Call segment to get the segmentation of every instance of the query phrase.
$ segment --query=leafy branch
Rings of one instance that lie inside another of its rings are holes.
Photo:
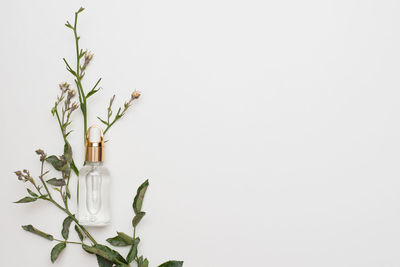
[[[76,61],[76,68],[74,69],[72,68],[65,58],[63,58],[66,68],[74,77],[74,81],[78,92],[81,112],[82,112],[84,124],[84,138],[86,137],[87,129],[87,116],[88,112],[87,103],[87,99],[91,96],[98,92],[101,89],[98,86],[101,80],[101,78],[98,79],[96,83],[90,91],[86,94],[83,88],[82,83],[82,79],[84,78],[86,69],[94,56],[86,50],[80,49],[79,44],[80,37],[77,30],[78,22],[78,15],[85,9],[81,7],[76,13],[75,11],[75,16],[73,26],[68,20],[65,25],[73,31],[75,41]],[[83,64],[81,64],[81,60],[84,58]]]
[[[80,37],[77,32],[78,16],[84,9],[80,8],[75,14],[73,26],[69,21],[64,25],[73,31],[75,43],[76,59],[76,67],[72,68],[65,58],[63,60],[66,66],[67,71],[73,75],[76,91],[66,82],[59,84],[60,92],[51,111],[56,118],[63,138],[63,154],[59,156],[53,155],[48,156],[42,149],[35,150],[40,162],[40,173],[36,178],[32,176],[29,170],[15,171],[18,180],[31,185],[26,187],[28,195],[14,203],[32,203],[40,200],[48,202],[54,205],[66,215],[62,223],[61,238],[56,238],[52,235],[42,231],[29,224],[21,227],[25,230],[48,240],[58,242],[51,250],[50,256],[51,262],[55,262],[67,245],[80,245],[85,252],[96,255],[99,267],[126,267],[136,265],[140,267],[149,267],[149,259],[139,256],[138,249],[140,239],[136,234],[136,228],[146,214],[142,209],[143,200],[149,184],[147,179],[138,189],[133,204],[134,216],[132,220],[133,234],[129,235],[122,232],[117,232],[117,236],[107,239],[108,243],[115,247],[131,246],[126,258],[116,251],[105,245],[98,243],[90,233],[78,220],[70,209],[68,201],[72,197],[69,186],[72,173],[78,176],[79,172],[73,158],[72,148],[68,140],[69,135],[73,132],[70,128],[74,111],[80,108],[83,118],[83,132],[85,138],[87,131],[87,116],[88,112],[87,99],[99,91],[100,77],[90,91],[86,93],[81,83],[87,68],[94,55],[79,48]],[[105,126],[104,134],[119,120],[124,116],[134,100],[140,98],[140,92],[135,90],[128,101],[113,115],[112,106],[116,95],[111,98],[107,111],[107,119],[98,118]],[[183,261],[167,261],[158,267],[179,267],[183,266]],[[59,177],[48,178],[49,170],[45,170],[46,163],[59,173]],[[69,241],[71,224],[74,224],[74,229],[80,241]],[[79,103],[73,101],[77,90]]]
[[[115,122],[122,118],[124,116],[134,100],[139,98],[141,94],[140,92],[135,90],[131,95],[131,97],[129,101],[125,102],[123,108],[119,107],[116,114],[113,119],[112,117],[113,113],[112,108],[115,98],[115,95],[110,99],[108,108],[107,109],[107,118],[106,120],[102,119],[99,117],[97,117],[105,126],[104,134],[113,126]]]

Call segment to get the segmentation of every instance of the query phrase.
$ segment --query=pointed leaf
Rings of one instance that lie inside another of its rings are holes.
[[[73,162],[72,161],[72,149],[69,143],[67,141],[64,146],[64,154],[65,160],[69,163]]]
[[[97,244],[93,246],[82,245],[82,248],[86,251],[91,254],[95,254],[105,259],[114,263],[118,263],[117,260],[125,264],[129,264],[126,261],[117,251],[113,250],[106,246],[98,244]]]
[[[169,261],[164,263],[160,265],[158,266],[160,267],[182,267],[183,265],[183,261]]]
[[[93,87],[91,91],[90,90],[86,97],[87,98],[88,98],[92,95],[99,91],[101,88],[98,88],[96,91],[96,88],[102,79],[103,78],[99,78],[95,85]]]
[[[28,188],[27,189],[28,193],[33,197],[36,197],[34,198],[40,197],[38,195]]]
[[[140,238],[137,237],[134,241],[134,243],[133,243],[129,252],[127,256],[127,262],[130,263],[134,260],[137,255],[137,248],[140,241]]]
[[[108,125],[108,123],[104,120],[99,117],[97,117],[103,124]]]
[[[131,245],[124,241],[121,237],[118,236],[116,236],[112,238],[107,238],[109,239],[105,240],[113,246],[115,246],[122,247]]]
[[[137,193],[134,199],[133,206],[133,207],[135,214],[138,214],[141,210],[143,202],[144,197],[148,186],[149,186],[149,183],[147,179],[137,190]]]
[[[134,228],[138,225],[141,220],[145,215],[146,213],[144,212],[140,212],[136,214],[132,221],[132,225]]]
[[[150,262],[146,259],[148,258],[144,259],[144,260],[140,267],[148,267],[149,263]]]
[[[37,200],[37,198],[31,197],[25,197],[13,203],[26,203],[33,202]]]
[[[126,242],[130,244],[128,245],[132,245],[134,240],[133,239],[133,238],[126,234],[122,232],[117,232],[118,236]]]
[[[114,263],[98,255],[96,255],[97,259],[97,260],[99,267],[112,267],[113,264]]]
[[[115,262],[116,258],[114,254],[112,253],[111,249],[107,248],[102,248],[94,246],[88,246],[84,244],[83,243],[82,247],[85,251],[91,254],[94,254],[99,256],[112,262]]]
[[[24,230],[40,236],[49,240],[52,241],[54,240],[53,236],[49,234],[43,232],[35,228],[31,225],[25,225],[21,227],[24,229]]]
[[[106,241],[110,243],[110,244],[114,246],[118,246],[122,247],[125,246],[129,246],[133,244],[133,238],[132,238],[126,234],[122,232],[117,232],[118,235],[112,238],[108,238]]]
[[[72,169],[76,175],[77,176],[79,176],[79,171],[76,166],[73,160],[72,160],[71,164],[70,164]]]
[[[46,181],[46,182],[51,185],[56,186],[63,186],[65,185],[65,181],[62,179],[53,178]]]
[[[65,26],[71,29],[73,29],[73,28],[69,21],[68,20],[65,24]]]
[[[50,163],[56,170],[61,171],[64,165],[64,162],[60,160],[57,156],[53,155],[51,156],[50,156],[46,158],[46,162]]]
[[[78,14],[83,11],[84,11],[84,8],[83,7],[79,7],[81,8],[75,13]]]
[[[58,244],[52,249],[51,254],[51,260],[53,264],[56,261],[60,254],[65,248],[66,247],[66,243],[63,242]]]
[[[86,98],[88,98],[93,95],[101,89],[99,88],[97,89],[93,89],[87,94]]]
[[[62,228],[62,232],[61,232],[64,239],[67,240],[69,236],[69,229],[71,224],[73,220],[70,216],[69,216],[65,218],[63,222]]]

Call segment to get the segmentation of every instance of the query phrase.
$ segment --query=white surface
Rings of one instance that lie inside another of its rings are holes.
[[[61,81],[73,82],[62,64],[62,57],[73,60],[74,50],[71,32],[63,24],[80,5],[87,7],[80,20],[81,44],[95,53],[95,58],[88,71],[85,86],[90,87],[99,76],[103,77],[103,93],[91,99],[90,123],[95,123],[98,115],[104,116],[108,98],[114,93],[118,94],[116,104],[122,104],[135,87],[143,92],[143,96],[125,118],[110,131],[107,147],[107,163],[113,174],[114,222],[109,228],[93,231],[98,240],[113,236],[116,230],[130,232],[131,202],[139,184],[147,177],[151,182],[144,206],[147,215],[138,229],[142,251],[153,267],[167,259],[183,259],[187,267],[253,266],[296,267],[379,267],[400,266],[400,131],[399,120],[400,74],[399,1],[364,0],[300,1],[154,0],[119,1],[112,5],[109,1],[7,1],[1,3],[0,30],[1,132],[1,245],[2,266],[50,266],[49,253],[54,244],[22,231],[20,225],[30,223],[59,237],[64,214],[44,203],[18,205],[10,203],[26,194],[12,172],[26,167],[37,174],[39,167],[34,150],[40,147],[50,153],[61,154],[62,143],[56,122],[49,113]],[[77,248],[69,245],[55,266],[96,266],[95,259]],[[76,113],[72,138],[78,163],[82,161],[81,130]]]

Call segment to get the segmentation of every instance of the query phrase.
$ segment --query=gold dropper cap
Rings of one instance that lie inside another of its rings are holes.
[[[100,126],[94,125],[90,127],[89,127],[86,135],[85,150],[85,161],[88,162],[103,162],[104,160],[104,135],[103,131]],[[99,130],[100,134],[100,140],[98,141],[91,141],[90,139],[91,135],[91,131],[93,128],[97,128]]]

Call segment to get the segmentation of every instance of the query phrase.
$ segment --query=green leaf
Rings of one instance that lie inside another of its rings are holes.
[[[137,214],[142,211],[141,210],[143,202],[144,197],[148,186],[149,186],[149,183],[147,179],[145,182],[141,184],[139,188],[137,189],[137,193],[134,199],[133,206],[133,207],[135,214]]]
[[[103,124],[108,125],[108,123],[104,120],[99,117],[97,117]]]
[[[142,265],[143,261],[143,256],[139,256],[141,257],[138,257],[138,266],[140,267]]]
[[[97,259],[97,260],[99,267],[112,267],[113,264],[114,263],[98,255],[96,255]]]
[[[122,255],[120,255],[117,251],[113,250],[112,250],[115,255],[117,259],[120,263],[117,264],[117,266],[125,267],[129,267],[129,264],[128,263]]]
[[[88,98],[93,95],[101,89],[99,87],[98,89],[94,89],[89,92],[86,96],[86,98]]]
[[[27,187],[27,191],[31,196],[36,198],[39,197],[38,195],[28,188]]]
[[[99,256],[112,262],[115,262],[116,258],[114,254],[113,255],[112,250],[107,247],[99,245],[92,246],[88,246],[84,244],[83,243],[82,247],[85,251],[91,254],[94,254]]]
[[[73,160],[72,160],[71,164],[70,164],[72,169],[76,175],[77,176],[79,176],[79,171],[76,166]]]
[[[130,263],[134,260],[137,255],[137,248],[140,241],[140,238],[137,237],[134,241],[129,252],[127,256],[127,262]]]
[[[65,249],[66,245],[66,243],[64,242],[62,243],[60,243],[55,246],[54,247],[51,252],[51,260],[53,264],[57,259],[62,251]]]
[[[144,260],[140,267],[148,267],[149,263],[150,262],[146,259],[148,258],[144,259]]]
[[[48,157],[47,156],[46,161],[49,163],[57,170],[60,171],[62,171],[64,167],[65,170],[65,162],[61,161],[57,156],[53,155],[52,155]]]
[[[114,263],[118,263],[117,260],[125,264],[129,264],[126,261],[117,251],[113,250],[108,247],[103,245],[97,244],[91,247],[84,244],[82,247],[88,253],[97,255],[105,259]]]
[[[75,13],[78,14],[80,13],[85,10],[84,9],[83,7],[79,7],[81,8]]]
[[[51,185],[56,186],[63,186],[65,185],[65,181],[62,179],[53,178],[46,181],[46,182]]]
[[[69,143],[67,141],[64,146],[64,154],[65,160],[69,163],[73,162],[72,161],[72,149]]]
[[[169,261],[164,263],[160,265],[158,266],[160,267],[182,267],[183,265],[183,261]]]
[[[40,236],[49,240],[52,241],[54,240],[53,236],[49,234],[43,232],[35,228],[31,225],[25,225],[21,227],[24,229],[24,230]]]
[[[25,197],[13,203],[26,203],[33,202],[37,200],[37,198],[31,197]]]
[[[71,29],[73,29],[73,28],[69,21],[67,21],[65,25],[67,27]]]
[[[69,216],[64,219],[62,227],[62,231],[61,232],[64,239],[67,240],[69,236],[69,229],[71,224],[73,220],[70,216]]]
[[[130,244],[128,245],[132,245],[134,241],[133,238],[126,234],[122,232],[117,232],[118,236],[126,242]]]
[[[145,215],[146,213],[144,212],[140,212],[136,214],[132,221],[132,225],[134,228],[138,225],[141,220]]]
[[[88,98],[99,91],[101,88],[96,89],[97,86],[100,82],[102,78],[99,78],[95,85],[94,86],[90,92],[89,90],[89,92],[86,96],[86,98]]]
[[[75,228],[74,226],[76,233],[77,231],[78,236],[81,241],[83,241],[84,237],[84,235],[77,225],[75,225]]]
[[[117,232],[118,235],[112,238],[108,238],[106,241],[110,243],[111,245],[121,247],[125,246],[129,246],[133,244],[133,238],[132,238],[126,234],[122,232]]]
[[[113,246],[115,246],[122,247],[131,245],[129,244],[123,240],[123,239],[118,236],[116,236],[112,238],[107,238],[109,239],[105,240]]]

